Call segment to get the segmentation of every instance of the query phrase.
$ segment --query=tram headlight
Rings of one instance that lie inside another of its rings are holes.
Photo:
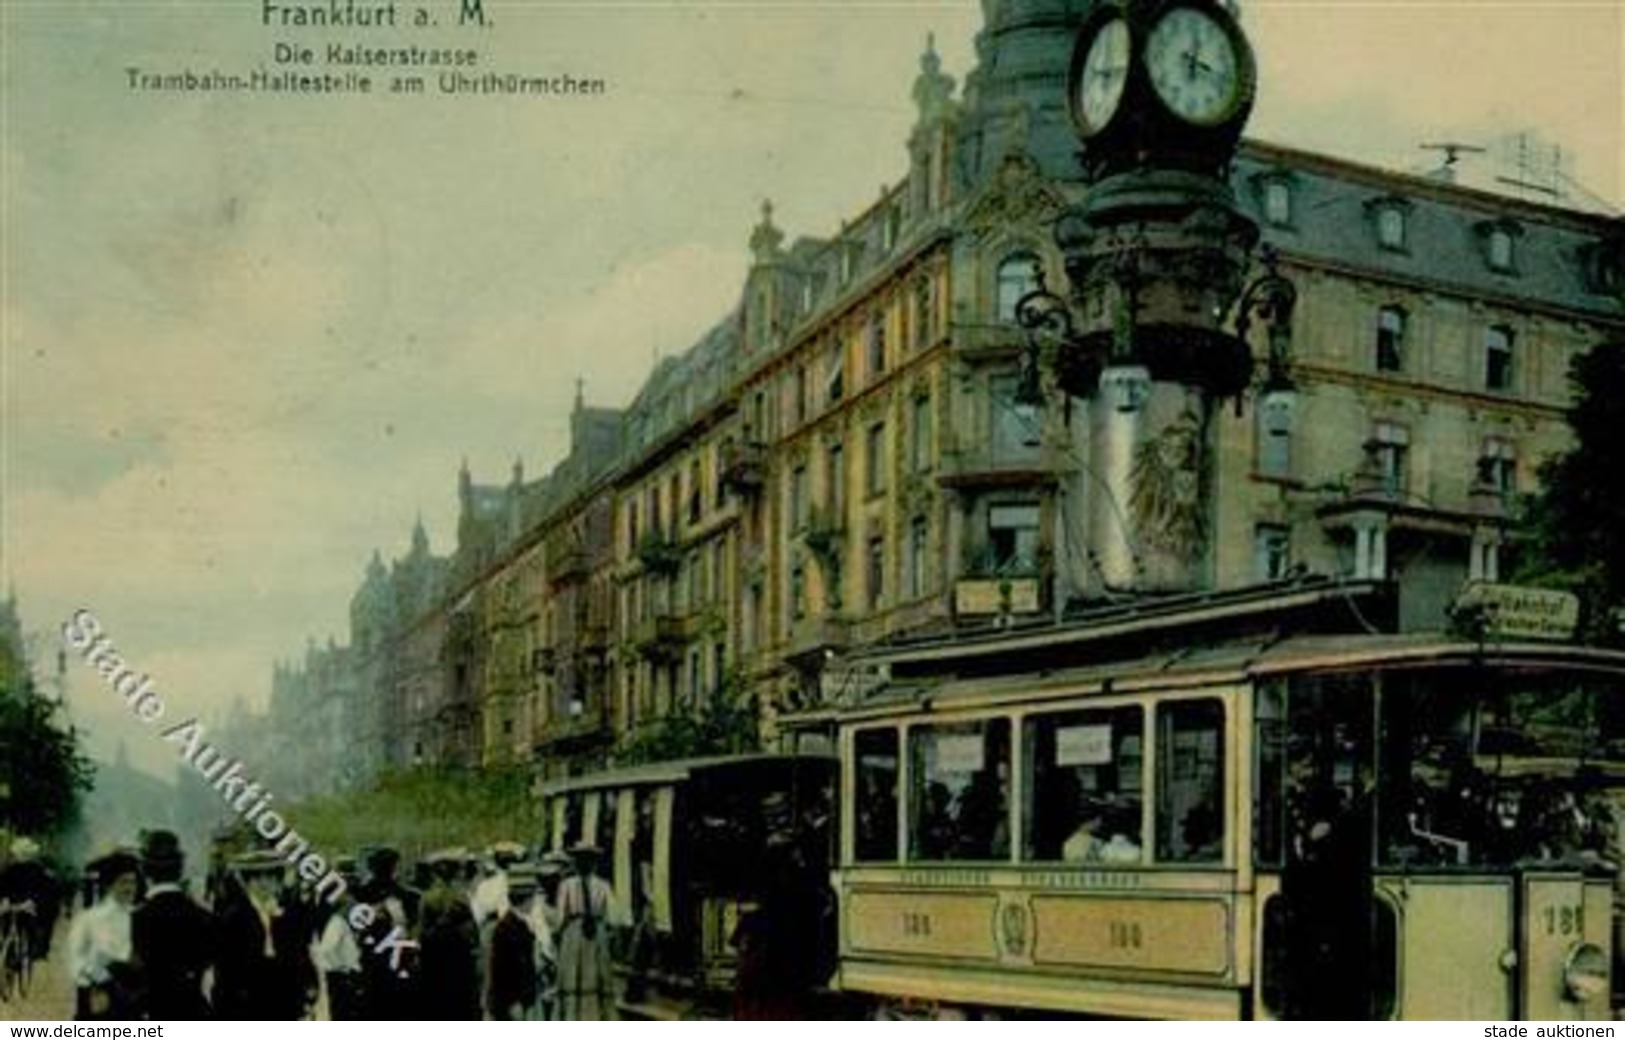
[[[1563,970],[1563,982],[1569,999],[1583,1003],[1600,997],[1608,992],[1610,984],[1610,968],[1608,956],[1602,948],[1593,943],[1579,943],[1571,950],[1564,963]]]

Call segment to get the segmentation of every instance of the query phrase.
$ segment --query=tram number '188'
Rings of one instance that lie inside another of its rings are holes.
[[[1135,950],[1142,948],[1142,930],[1139,922],[1129,921],[1108,921],[1108,944],[1112,949]]]
[[[1545,906],[1542,914],[1545,933],[1549,936],[1577,936],[1584,933],[1583,910],[1581,906],[1570,905],[1561,907]]]

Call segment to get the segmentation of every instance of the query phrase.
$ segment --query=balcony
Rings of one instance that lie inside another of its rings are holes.
[[[608,741],[612,735],[608,715],[602,706],[585,706],[578,702],[572,702],[580,707],[578,711],[550,718],[542,725],[532,741],[533,753],[556,754],[568,747]]]
[[[939,485],[946,488],[972,488],[1026,487],[1055,484],[1056,478],[1055,469],[1042,448],[1036,445],[997,450],[990,444],[953,445],[943,453],[937,476]]]
[[[557,655],[554,647],[537,647],[532,654],[532,669],[535,674],[552,675],[557,670]]]
[[[831,617],[805,618],[793,624],[785,656],[794,660],[816,660],[820,662],[829,654],[841,654],[852,644],[850,622],[844,618]]]
[[[725,445],[722,455],[722,471],[721,478],[724,486],[740,494],[758,494],[766,482],[766,445],[753,441],[741,442],[730,442]]]
[[[957,617],[964,618],[994,616],[1011,616],[1034,615],[1040,613],[1043,607],[1042,580],[1036,576],[1010,576],[1006,577],[980,577],[959,579],[954,585],[954,610]]]
[[[655,576],[667,578],[675,577],[681,567],[683,557],[682,552],[674,540],[659,532],[651,532],[640,541],[636,550],[637,557],[646,572]]]
[[[590,558],[585,548],[578,545],[569,545],[549,555],[549,578],[554,587],[583,579],[590,573]]]
[[[671,664],[681,660],[682,652],[688,641],[687,627],[683,618],[673,614],[663,613],[653,615],[637,622],[632,628],[632,642],[638,654],[646,660],[658,664]]]

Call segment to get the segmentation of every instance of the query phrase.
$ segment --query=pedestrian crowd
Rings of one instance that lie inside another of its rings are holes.
[[[137,848],[115,851],[87,865],[85,907],[75,914],[66,939],[79,1019],[374,1020],[588,1020],[614,1017],[610,941],[629,924],[611,885],[600,874],[602,853],[589,845],[539,855],[516,843],[500,843],[478,855],[446,849],[421,858],[409,883],[401,878],[402,858],[394,848],[373,848],[334,865],[347,886],[337,900],[320,899],[293,876],[285,858],[264,851],[226,857],[212,865],[203,893],[191,892],[180,842],[172,832],[144,832]]]

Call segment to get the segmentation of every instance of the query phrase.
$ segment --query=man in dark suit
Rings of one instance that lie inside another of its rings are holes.
[[[180,886],[185,861],[177,836],[168,830],[156,830],[145,833],[140,856],[148,886],[145,901],[133,911],[132,938],[134,961],[144,973],[148,990],[148,1015],[153,1020],[202,1020],[212,1017],[210,1005],[202,992],[203,977],[213,960],[212,919]]]

